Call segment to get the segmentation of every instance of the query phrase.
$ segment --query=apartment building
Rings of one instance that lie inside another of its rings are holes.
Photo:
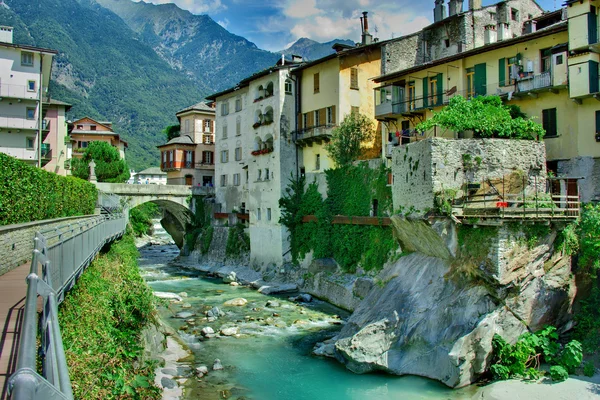
[[[21,160],[41,167],[49,163],[57,149],[53,149],[48,142],[43,143],[49,132],[48,125],[44,121],[46,110],[43,104],[44,99],[47,95],[51,74],[52,60],[58,51],[30,46],[13,44],[13,27],[0,26],[0,151]]]
[[[167,173],[167,184],[171,185],[208,186],[214,186],[215,166],[215,112],[214,105],[201,102],[179,111],[176,115],[180,124],[180,136],[174,138],[164,145],[157,146],[161,153],[161,170]]]
[[[297,151],[291,135],[295,125],[295,87],[290,71],[300,60],[296,58],[292,61],[283,59],[274,66],[245,79],[233,88],[212,95],[207,98],[216,101],[217,108],[216,159],[215,174],[217,178],[216,197],[222,212],[236,212],[249,213],[249,232],[251,248],[251,261],[253,265],[280,264],[289,259],[288,231],[279,223],[280,214],[279,202],[290,179],[296,172]]]
[[[43,140],[42,155],[46,163],[43,167],[46,171],[53,172],[64,177],[69,173],[70,165],[70,159],[66,157],[70,154],[71,145],[68,135],[68,126],[66,114],[71,108],[70,104],[55,99],[45,100],[43,105],[45,116],[43,122],[43,129],[46,133]]]
[[[85,117],[69,123],[69,142],[70,142],[68,158],[76,157],[80,157],[91,142],[96,141],[100,141],[108,143],[118,149],[121,159],[125,159],[125,153],[128,146],[127,142],[123,140],[119,134],[113,131],[112,122],[105,121],[99,122],[89,117]]]

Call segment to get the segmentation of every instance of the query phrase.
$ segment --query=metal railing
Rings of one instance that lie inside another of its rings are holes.
[[[519,79],[517,83],[518,92],[525,92],[533,90],[545,88],[553,86],[552,76],[549,70],[540,74],[532,75],[527,76]]]
[[[64,400],[73,400],[73,395],[58,319],[58,306],[83,272],[103,246],[121,236],[125,231],[127,220],[123,214],[97,216],[73,223],[67,223],[56,228],[37,232],[34,239],[34,249],[30,273],[27,278],[28,286],[18,356],[17,371],[10,377],[9,386],[12,400],[57,399]],[[43,300],[42,314],[38,318],[37,305],[38,294]],[[37,349],[38,320],[41,348]],[[38,354],[42,372],[41,376],[37,371]]]

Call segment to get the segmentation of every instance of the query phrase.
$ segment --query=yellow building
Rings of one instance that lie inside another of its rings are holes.
[[[329,142],[334,128],[351,112],[359,112],[374,119],[373,111],[374,107],[372,93],[374,85],[370,78],[379,74],[381,67],[381,42],[372,43],[371,36],[368,32],[368,22],[364,12],[363,23],[363,43],[356,47],[341,45],[334,45],[335,53],[299,67],[292,72],[298,89],[297,108],[297,127],[294,140],[300,149],[299,165],[301,173],[305,174],[310,181],[326,170],[335,167],[326,150],[325,144]],[[381,156],[381,144],[378,138],[366,145],[367,149],[362,158],[377,158]],[[375,126],[378,127],[378,122],[374,120]]]
[[[438,128],[426,133],[415,132],[415,126],[443,108],[454,95],[468,98],[481,95],[500,95],[507,104],[518,105],[527,116],[537,118],[546,130],[545,142],[547,151],[548,168],[562,176],[587,177],[580,184],[583,201],[593,200],[600,192],[594,188],[592,171],[584,171],[596,164],[592,159],[600,157],[600,147],[590,126],[596,123],[589,118],[596,118],[596,111],[600,106],[586,85],[595,84],[592,88],[598,91],[598,66],[591,63],[584,64],[595,68],[596,76],[583,69],[574,71],[572,54],[571,21],[567,22],[564,11],[560,10],[531,19],[529,25],[534,27],[530,32],[518,37],[499,41],[493,33],[494,27],[490,26],[485,45],[474,49],[389,74],[379,76],[373,79],[379,85],[375,89],[375,117],[382,122],[386,153],[389,158],[394,146],[432,136],[460,138],[464,135]],[[583,164],[578,160],[582,157],[589,157]],[[577,78],[575,72],[579,75],[587,75],[585,79]]]

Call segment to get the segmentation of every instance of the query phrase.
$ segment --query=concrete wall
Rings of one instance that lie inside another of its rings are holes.
[[[10,271],[19,266],[31,260],[34,243],[33,239],[37,231],[54,228],[67,222],[90,218],[88,215],[83,217],[73,217],[50,220],[38,221],[28,223],[9,225],[0,227],[0,275]]]
[[[399,147],[394,150],[392,157],[393,188],[392,186],[394,210],[400,209],[407,211],[412,208],[418,211],[425,212],[434,207],[435,194],[448,189],[461,190],[466,183],[479,183],[487,179],[500,179],[517,171],[522,171],[527,180],[526,184],[529,191],[534,189],[534,183],[537,179],[538,190],[544,190],[546,185],[545,145],[539,142],[496,139],[476,139],[450,140],[439,138],[431,138],[419,142]],[[473,166],[467,169],[462,157],[467,154],[471,157]],[[476,156],[480,158],[480,162],[475,161]]]

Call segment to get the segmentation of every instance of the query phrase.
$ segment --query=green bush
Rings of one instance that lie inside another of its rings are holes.
[[[139,237],[145,234],[151,234],[150,230],[152,226],[151,220],[160,217],[160,210],[159,206],[153,203],[148,202],[134,208],[130,210],[130,216],[129,220],[133,230],[134,234]]]
[[[97,200],[97,189],[93,184],[74,177],[63,177],[24,163],[0,152],[0,225],[5,225],[72,216],[93,214]]]
[[[143,355],[140,335],[145,326],[154,321],[154,305],[152,292],[140,276],[137,261],[139,255],[131,235],[126,235],[122,240],[112,245],[109,252],[97,258],[85,272],[59,308],[59,320],[75,398],[80,399],[158,399],[162,396],[160,390],[154,386],[154,368],[152,364],[140,362],[139,358]]]
[[[591,362],[586,362],[584,365],[583,372],[584,370],[584,375],[588,377],[593,377],[595,374],[595,368],[593,363]]]
[[[555,365],[557,366],[552,366],[550,369],[550,375],[552,380],[556,382],[561,382],[567,380],[569,375],[566,369],[561,366]]]
[[[226,246],[226,257],[237,257],[246,252],[250,251],[250,241],[244,230],[245,228],[243,224],[239,223],[229,229],[228,238]]]

